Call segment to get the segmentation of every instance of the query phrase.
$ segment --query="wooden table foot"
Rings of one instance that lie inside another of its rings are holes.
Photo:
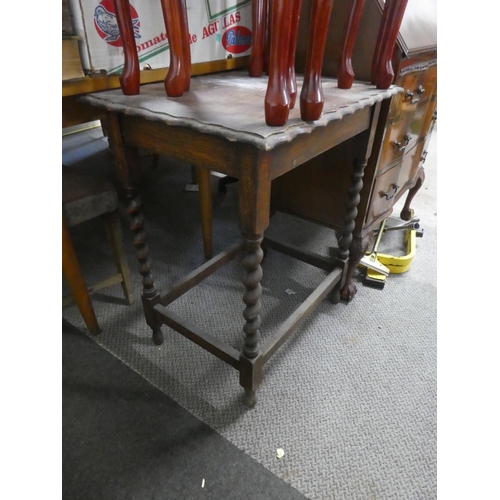
[[[256,392],[254,391],[249,390],[245,390],[245,391],[243,398],[243,404],[249,408],[253,408],[256,405],[257,401]]]
[[[162,344],[164,340],[163,333],[160,326],[157,327],[153,328],[153,333],[152,338],[155,345],[160,345]]]

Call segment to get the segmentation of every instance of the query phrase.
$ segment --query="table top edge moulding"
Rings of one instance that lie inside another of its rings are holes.
[[[366,107],[370,107],[404,90],[394,85],[386,90],[381,90],[370,84],[363,82],[355,82],[350,90],[337,89],[337,80],[333,78],[322,78],[325,101],[324,110],[320,119],[313,122],[305,122],[300,117],[300,111],[296,108],[290,111],[290,117],[286,125],[275,127],[266,126],[264,115],[264,98],[267,86],[267,77],[249,78],[242,70],[220,74],[199,76],[192,79],[191,91],[180,97],[170,98],[166,95],[162,83],[156,83],[141,86],[141,91],[139,95],[126,96],[118,89],[89,94],[81,97],[80,101],[110,111],[141,117],[148,120],[161,122],[169,126],[186,127],[202,133],[222,137],[230,141],[247,143],[261,150],[268,151],[283,143],[290,142],[302,134],[308,134],[317,128],[324,127],[331,123]],[[302,76],[297,76],[298,87],[302,84]]]

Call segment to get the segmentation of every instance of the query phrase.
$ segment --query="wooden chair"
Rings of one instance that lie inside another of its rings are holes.
[[[295,104],[297,86],[295,80],[294,64],[302,0],[252,0],[252,30],[254,37],[249,65],[249,75],[259,77],[266,66],[267,59],[269,80],[265,100],[265,115],[266,123],[271,126],[281,126],[287,123],[289,111]],[[321,117],[324,99],[321,81],[321,73],[327,35],[333,7],[333,0],[314,0],[310,17],[308,48],[304,78],[300,96],[300,104],[301,118],[305,121],[314,121]],[[386,0],[384,14],[379,30],[379,37],[375,51],[373,64],[372,81],[379,89],[387,89],[392,83],[394,76],[391,59],[397,36],[406,7],[407,0]],[[343,34],[342,50],[339,56],[338,71],[338,87],[344,89],[351,88],[355,76],[352,68],[351,59],[365,0],[353,0],[351,10]]]
[[[75,301],[88,329],[94,336],[101,332],[89,295],[105,288],[120,283],[127,303],[132,304],[133,300],[132,285],[129,268],[124,250],[122,229],[118,211],[118,199],[116,191],[113,185],[105,181],[89,176],[67,167],[63,166],[62,175],[62,261],[63,273],[71,292],[71,296],[63,298],[63,307]],[[112,253],[118,272],[94,285],[87,287],[77,260],[76,253],[69,228],[98,217],[103,217]]]
[[[252,0],[252,51],[249,62],[249,76],[260,77],[267,66],[269,79],[264,105],[266,125],[281,126],[287,124],[289,112],[295,105],[297,90],[294,65],[302,0]],[[301,118],[305,121],[313,121],[319,119],[322,113],[324,99],[321,81],[321,73],[326,41],[334,0],[314,0],[309,27],[309,41],[305,72],[300,97]],[[191,66],[188,25],[185,0],[160,0],[170,45],[170,66],[164,83],[167,95],[171,97],[179,97],[190,88]],[[373,62],[372,81],[378,88],[385,89],[390,86],[394,77],[391,60],[397,36],[408,0],[386,0]],[[139,65],[129,8],[129,0],[114,0],[119,29],[122,37],[125,59],[124,68],[120,80],[123,92],[128,95],[139,93]],[[351,11],[343,35],[342,52],[339,57],[339,88],[347,89],[351,87],[354,79],[351,58],[364,5],[364,0],[353,0]]]
[[[294,108],[298,93],[295,72],[295,55],[303,0],[252,0],[252,46],[248,69],[250,77],[260,77],[265,71],[269,78],[264,102],[265,120],[268,126],[282,126],[287,123],[290,109]],[[304,121],[318,120],[322,115],[324,100],[321,78],[321,74],[327,36],[334,2],[330,0],[313,0],[309,29],[308,47],[305,71],[300,97],[300,114]],[[167,96],[174,98],[182,96],[190,88],[191,66],[188,21],[185,0],[160,0],[170,48],[170,63],[164,84]],[[392,70],[392,54],[406,6],[408,0],[386,0],[373,61],[372,83],[382,90],[391,85],[394,74]],[[120,77],[121,89],[125,95],[136,95],[140,93],[140,70],[130,12],[129,0],[113,0],[124,51],[124,68]],[[350,89],[355,77],[352,67],[351,59],[365,0],[353,0],[351,10],[344,29],[341,53],[338,58],[338,88]],[[212,216],[210,175],[206,169],[199,169],[199,179],[200,205],[204,253],[207,260],[212,257]],[[226,184],[235,180],[231,178],[219,184],[219,190],[224,192]]]

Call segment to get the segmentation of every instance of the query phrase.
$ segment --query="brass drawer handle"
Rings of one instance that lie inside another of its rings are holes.
[[[400,186],[395,183],[392,183],[388,192],[380,191],[379,193],[380,197],[385,197],[387,201],[388,200],[391,200],[396,194]]]
[[[405,95],[405,99],[412,98],[414,95],[413,91],[412,93],[409,89],[407,89]]]
[[[419,85],[415,92],[420,96],[425,92],[425,88],[421,85]],[[420,101],[420,97],[414,99],[412,99],[410,103],[413,104],[415,104],[419,102]],[[413,97],[413,94],[412,95]]]
[[[423,164],[425,163],[428,152],[427,151],[423,151],[422,155],[420,159],[421,163]]]
[[[414,91],[416,92],[411,92],[408,88],[406,91],[405,95],[405,99],[411,99],[410,104],[415,104],[419,102],[420,101],[420,96],[425,92],[425,88],[421,85],[419,85],[419,87]],[[413,98],[415,94],[416,93],[419,97]]]
[[[411,137],[408,133],[403,137],[403,141],[402,142],[396,141],[393,142],[393,147],[397,149],[399,151],[404,151],[407,146],[408,145],[411,138]],[[403,142],[404,144],[401,143]]]

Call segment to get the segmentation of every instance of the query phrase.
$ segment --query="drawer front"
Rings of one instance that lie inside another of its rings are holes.
[[[411,126],[411,134],[420,137],[424,137],[428,134],[431,125],[432,115],[435,109],[437,97],[436,93],[437,87],[437,65],[433,64],[425,71],[422,86],[422,91],[419,96],[417,106]]]
[[[390,209],[395,202],[397,196],[401,189],[401,185],[399,184],[399,180],[402,164],[400,163],[388,170],[383,174],[378,177],[375,181],[365,223],[367,225],[374,221],[381,215]]]
[[[437,63],[432,61],[408,66],[402,70],[397,82],[398,86],[402,87],[404,91],[393,99],[388,119],[388,126],[385,134],[379,159],[377,175],[381,175],[403,160],[403,156],[416,145],[420,138],[427,134],[430,123],[429,119],[436,104],[437,76]]]
[[[375,180],[365,224],[367,225],[376,220],[391,208],[414,182],[420,166],[424,158],[424,150],[425,142],[422,138],[413,148],[406,152],[401,162],[388,170]]]
[[[422,101],[429,99],[430,100],[435,100],[437,93],[437,65],[434,60],[425,71],[423,80],[422,84],[424,92],[421,95]]]
[[[399,120],[388,127],[386,131],[378,164],[378,175],[382,174],[386,171],[390,169],[396,164],[401,161],[406,150],[410,148],[416,139],[415,135],[411,133],[412,129],[412,124],[414,117],[414,110],[402,115]]]
[[[404,156],[397,183],[400,187],[400,190],[406,190],[415,180],[415,178],[422,160],[422,156],[424,147],[424,141],[422,140],[417,143],[418,144]],[[401,193],[397,195],[399,197]]]
[[[422,88],[425,74],[421,71],[412,71],[403,75],[398,85],[404,89],[403,93],[399,94],[393,98],[389,115],[388,125],[383,142],[379,162],[379,175],[388,170],[401,161],[404,154],[415,145],[419,135],[414,130],[412,125],[420,100],[418,92]]]

